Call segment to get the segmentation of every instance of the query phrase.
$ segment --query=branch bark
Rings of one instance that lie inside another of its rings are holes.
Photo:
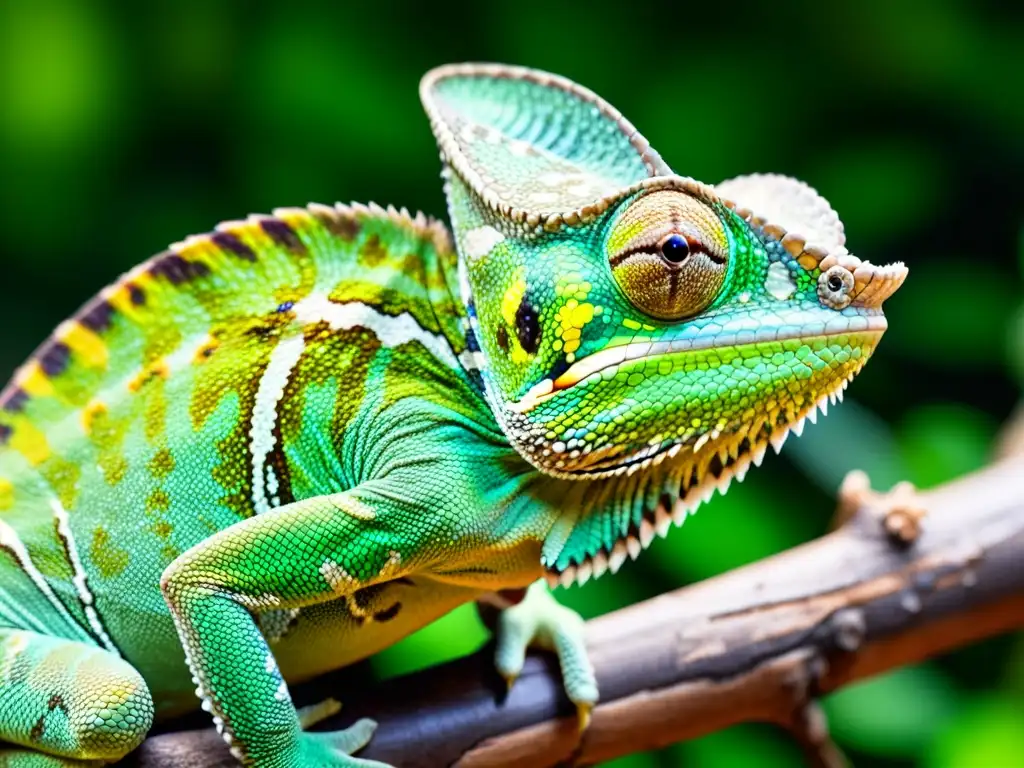
[[[344,676],[331,675],[300,688],[295,698],[313,700],[333,695],[345,701],[344,711],[324,727],[342,727],[362,716],[374,717],[381,725],[362,756],[417,768],[457,764],[463,768],[590,764],[706,734],[740,722],[768,721],[793,730],[805,745],[812,764],[838,764],[815,699],[848,683],[1024,625],[1024,456],[1016,454],[984,470],[914,498],[925,514],[916,540],[901,543],[886,532],[887,496],[863,492],[844,503],[855,508],[842,528],[818,540],[716,578],[592,620],[586,630],[602,696],[588,730],[580,737],[574,711],[563,695],[556,661],[545,655],[530,656],[523,675],[506,697],[491,664],[490,647],[472,656],[361,690],[339,685]],[[152,736],[129,761],[142,768],[234,765],[212,728]]]

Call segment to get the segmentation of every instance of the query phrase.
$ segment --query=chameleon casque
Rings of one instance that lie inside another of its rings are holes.
[[[834,401],[867,360],[887,326],[881,306],[907,276],[904,265],[874,266],[847,253],[841,221],[826,201],[803,182],[777,175],[747,175],[712,186],[675,174],[627,120],[593,93],[560,77],[516,67],[459,64],[431,71],[420,93],[440,148],[451,226],[371,205],[279,209],[177,243],[107,288],[55,331],[0,394],[0,736],[4,765],[65,765],[116,760],[141,742],[153,720],[204,707],[240,761],[262,767],[381,765],[350,756],[372,737],[370,720],[336,733],[304,730],[336,709],[334,702],[296,712],[287,685],[368,656],[466,602],[499,592],[510,605],[498,618],[497,668],[514,679],[530,642],[558,651],[569,697],[585,712],[598,696],[578,615],[556,604],[545,583],[568,585],[615,571],[713,495]]]

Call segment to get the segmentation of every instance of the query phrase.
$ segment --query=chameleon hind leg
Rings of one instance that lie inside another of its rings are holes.
[[[16,767],[96,764],[119,760],[140,744],[152,724],[154,708],[148,687],[137,671],[117,655],[87,644],[21,630],[3,629],[0,633],[0,741],[36,750],[47,755],[19,751],[0,752],[0,765]]]

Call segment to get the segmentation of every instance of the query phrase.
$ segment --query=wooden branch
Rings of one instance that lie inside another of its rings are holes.
[[[739,722],[767,720],[795,731],[814,765],[842,764],[829,741],[816,697],[851,682],[1024,625],[1024,456],[1019,455],[940,488],[916,495],[912,508],[925,511],[918,538],[902,536],[903,527],[890,525],[893,509],[889,497],[871,493],[859,482],[847,483],[844,504],[855,509],[841,529],[811,543],[716,578],[589,621],[588,640],[602,695],[588,730],[580,737],[574,712],[562,692],[556,661],[545,655],[530,656],[524,674],[505,698],[495,692],[503,687],[491,666],[490,647],[468,658],[372,686],[343,686],[335,674],[298,689],[297,699],[335,696],[346,703],[341,715],[326,725],[337,729],[367,715],[380,721],[376,736],[361,756],[417,768],[457,764],[463,768],[589,764],[707,734]],[[217,734],[209,729],[151,736],[129,763],[146,768],[233,764]],[[908,495],[904,486],[897,508],[906,513]]]

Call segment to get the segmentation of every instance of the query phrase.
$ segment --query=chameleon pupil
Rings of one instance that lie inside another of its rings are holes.
[[[828,286],[831,291],[835,292],[839,292],[843,287],[843,283],[841,279],[837,276],[833,275],[828,280]]]
[[[516,326],[517,336],[524,351],[530,354],[535,353],[538,348],[541,332],[538,315],[536,311],[525,297],[516,312]]]
[[[663,257],[668,261],[675,264],[680,263],[686,259],[690,251],[688,241],[682,236],[677,234],[673,234],[664,241],[661,246],[661,252]]]

